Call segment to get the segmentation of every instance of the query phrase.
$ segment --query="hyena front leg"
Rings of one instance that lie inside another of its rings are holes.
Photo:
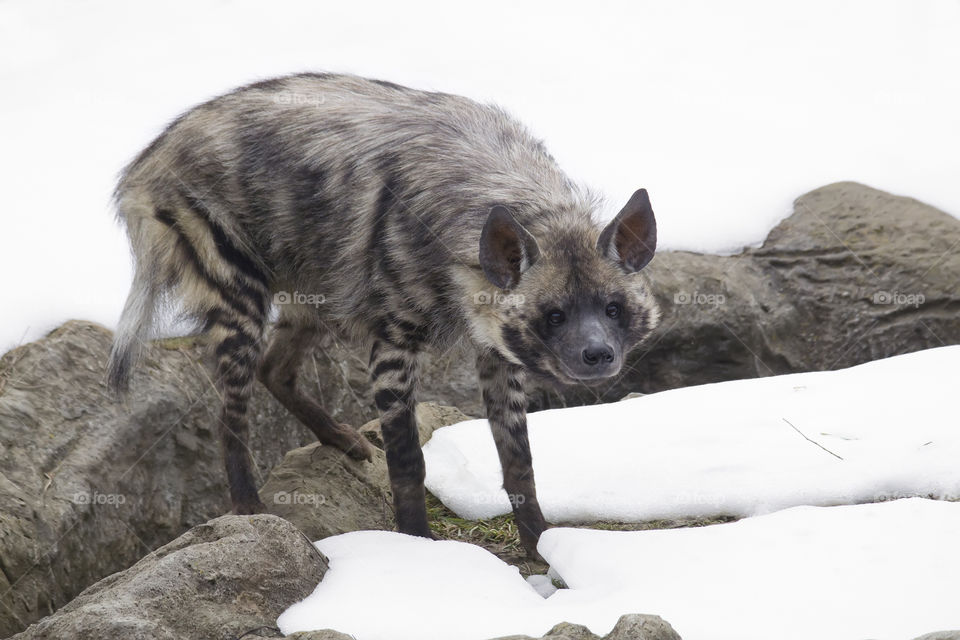
[[[371,374],[375,392],[375,403],[379,411],[398,530],[403,533],[432,538],[426,515],[424,480],[425,476],[425,462],[420,445],[415,413],[415,390],[418,372],[418,355],[415,348],[403,348],[386,339],[377,339],[372,346],[370,361]]]
[[[536,548],[541,533],[547,528],[537,499],[527,430],[526,411],[526,396],[523,385],[524,373],[522,368],[507,361],[492,351],[486,350],[479,353],[477,360],[479,378],[488,420],[497,449],[503,473],[503,486],[510,499],[521,541],[530,557],[539,557]]]
[[[273,330],[269,346],[259,370],[259,379],[285,407],[313,432],[322,444],[336,447],[352,458],[358,460],[371,460],[373,455],[372,447],[358,431],[346,425],[337,423],[317,401],[304,393],[297,385],[298,375],[303,359],[313,345],[317,335],[317,326],[294,322],[281,316]]]

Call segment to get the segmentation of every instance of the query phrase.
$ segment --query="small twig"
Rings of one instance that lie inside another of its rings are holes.
[[[785,418],[782,418],[784,422],[785,422],[799,434],[805,439],[823,450],[833,456],[841,460],[844,460],[844,458],[833,452],[817,442],[813,440],[808,437],[795,426],[791,423]]]
[[[259,635],[262,632],[275,632],[279,634],[283,633],[275,626],[264,625],[259,627],[248,630],[238,636],[234,636],[234,640],[239,640],[245,637],[255,633]],[[280,638],[280,635],[274,636],[275,637]]]
[[[15,368],[17,364],[22,358],[25,350],[20,348],[23,346],[21,338],[21,343],[4,355],[5,359],[9,355],[9,361],[6,365],[0,372],[0,395],[2,395],[7,384],[11,379]]]
[[[315,351],[311,349],[310,354],[313,369],[315,374],[317,390],[318,390],[319,399],[321,406],[327,406],[323,394],[323,385],[319,371],[315,355]]]
[[[46,492],[52,484],[53,480],[53,476],[49,473],[42,474],[47,478],[47,480],[43,487],[41,494],[41,501],[43,501],[45,497]],[[59,464],[58,462],[57,468],[59,468]],[[56,473],[56,468],[53,472]]]

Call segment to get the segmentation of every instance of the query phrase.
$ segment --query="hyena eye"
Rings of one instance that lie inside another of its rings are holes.
[[[606,315],[611,318],[616,318],[620,316],[622,309],[620,304],[615,302],[610,302],[606,307]]]
[[[562,324],[565,319],[565,314],[559,310],[555,310],[548,313],[547,316],[548,322],[552,325],[556,326]]]

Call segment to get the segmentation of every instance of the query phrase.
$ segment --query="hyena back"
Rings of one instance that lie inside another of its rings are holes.
[[[136,262],[134,280],[119,325],[107,375],[111,388],[125,390],[136,353],[160,303],[175,303],[211,335],[217,385],[223,399],[220,420],[231,499],[237,514],[261,511],[247,450],[247,404],[257,378],[325,444],[336,446],[355,459],[370,459],[372,448],[354,429],[338,423],[296,384],[301,359],[321,332],[336,330],[370,345],[370,369],[382,427],[399,531],[430,537],[424,502],[424,463],[413,415],[419,356],[426,348],[446,348],[465,338],[475,347],[481,390],[522,541],[532,555],[545,524],[536,498],[526,426],[525,376],[570,383],[602,379],[620,372],[626,352],[656,325],[658,312],[640,271],[653,256],[657,230],[646,192],[640,189],[605,229],[595,219],[596,200],[566,177],[540,142],[501,110],[452,95],[426,92],[345,75],[303,74],[248,85],[192,109],[176,120],[125,169],[116,192],[117,215],[126,225]],[[273,302],[280,311],[268,343],[264,338]]]

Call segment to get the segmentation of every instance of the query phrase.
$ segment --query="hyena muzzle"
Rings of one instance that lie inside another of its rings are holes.
[[[539,140],[501,110],[463,98],[344,75],[304,74],[251,84],[195,107],[177,119],[124,170],[115,195],[119,218],[126,226],[136,263],[132,287],[120,320],[107,376],[111,388],[125,390],[136,353],[161,305],[174,305],[209,334],[213,347],[215,381],[223,400],[220,421],[231,500],[237,514],[261,511],[247,447],[248,401],[257,378],[321,441],[360,461],[372,457],[371,445],[352,428],[338,423],[297,384],[301,361],[319,335],[330,330],[367,344],[399,531],[431,538],[424,502],[424,465],[414,413],[419,360],[425,348],[447,349],[465,339],[475,348],[482,396],[523,544],[532,555],[545,524],[536,496],[526,424],[525,377],[575,384],[617,375],[630,348],[641,341],[657,323],[658,311],[640,271],[654,255],[657,225],[645,190],[639,190],[605,228],[596,219],[597,200],[566,177]],[[272,307],[279,311],[269,339],[265,339]]]

